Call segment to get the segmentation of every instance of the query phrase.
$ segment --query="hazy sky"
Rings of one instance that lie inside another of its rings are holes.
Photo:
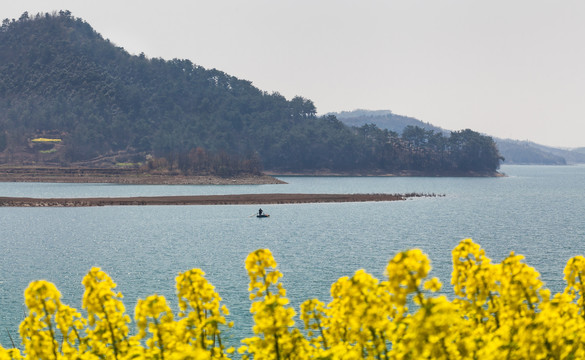
[[[399,0],[245,0],[88,1],[82,0],[20,0],[0,2],[0,18],[18,18],[25,10],[32,14],[57,10],[70,10],[74,16],[85,20],[104,37],[133,54],[143,52],[149,57],[188,59],[207,68],[216,68],[234,76],[252,81],[256,87],[269,92],[277,91],[288,98],[299,95],[314,101],[319,114],[357,109],[388,110],[452,130],[468,128],[497,137],[534,141],[542,144],[563,147],[585,146],[585,0]]]

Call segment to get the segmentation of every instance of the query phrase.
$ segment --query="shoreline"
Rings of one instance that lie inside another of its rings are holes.
[[[212,175],[183,175],[171,173],[140,173],[134,169],[112,168],[88,168],[74,167],[70,168],[58,167],[0,167],[0,182],[34,182],[57,183],[104,183],[138,185],[252,185],[275,184],[285,184],[287,183],[270,175],[262,174],[258,175],[246,174],[229,177],[223,177]]]
[[[408,194],[277,194],[257,194],[223,195],[175,196],[135,197],[117,197],[71,198],[37,198],[15,197],[0,197],[0,207],[75,207],[145,205],[250,205],[283,204],[323,203],[340,202],[366,202],[401,201],[416,197],[433,197],[442,195]]]
[[[403,170],[395,172],[341,172],[319,171],[296,172],[276,171],[267,170],[263,173],[269,176],[288,176],[293,177],[297,176],[312,177],[434,177],[432,178],[439,177],[506,177],[505,173],[497,172],[455,172],[449,171],[425,172],[410,170]]]
[[[392,173],[373,172],[369,173],[351,172],[332,172],[327,170],[299,172],[282,172],[271,170],[267,170],[258,175],[248,174],[243,174],[230,177],[222,177],[214,175],[183,175],[171,172],[165,173],[144,173],[131,168],[98,168],[76,167],[28,166],[0,166],[0,182],[34,182],[57,183],[104,183],[138,185],[253,185],[276,184],[286,184],[286,182],[276,177],[310,176],[321,177],[429,177],[501,177],[506,175],[498,172],[492,173],[425,173],[413,171],[403,171]]]
[[[0,174],[0,182],[27,182],[50,183],[86,183],[109,184],[132,185],[253,185],[276,184],[286,184],[286,182],[271,176],[266,176],[222,177],[211,176],[153,175],[119,176],[106,177],[92,176],[36,176],[8,178]]]

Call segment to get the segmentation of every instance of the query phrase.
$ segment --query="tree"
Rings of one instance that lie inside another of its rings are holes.
[[[6,149],[7,143],[6,133],[0,129],[0,152],[4,151]]]
[[[491,137],[482,135],[469,129],[453,132],[449,139],[449,143],[453,160],[458,170],[463,171],[477,171],[481,172],[488,171],[495,171],[500,167],[500,162],[504,158],[500,155],[495,143]]]

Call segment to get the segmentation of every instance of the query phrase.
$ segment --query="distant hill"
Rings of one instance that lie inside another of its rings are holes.
[[[346,125],[359,127],[368,124],[374,124],[383,129],[387,129],[396,133],[401,134],[404,128],[408,126],[417,126],[424,129],[446,134],[450,132],[415,118],[395,114],[388,110],[369,110],[357,109],[359,110],[345,111],[329,114],[335,116]]]
[[[525,141],[521,141],[504,139],[495,139],[496,142],[501,153],[505,158],[505,164],[529,164],[552,165],[566,165],[567,163],[564,157],[552,153],[552,152],[541,149],[533,143]]]
[[[530,141],[524,141],[505,139],[494,138],[501,153],[506,159],[505,164],[531,164],[554,165],[560,165],[585,164],[585,152],[580,152],[579,149],[561,149],[538,144]]]
[[[536,148],[554,155],[562,157],[566,160],[567,164],[580,164],[585,163],[585,154],[579,151],[579,149],[563,149],[555,148],[534,143],[529,143]]]
[[[446,137],[429,136],[426,132],[414,132],[402,138],[389,131],[370,126],[350,128],[333,116],[317,116],[313,101],[298,96],[289,100],[277,93],[267,93],[253,86],[251,81],[239,79],[216,69],[206,69],[187,60],[148,58],[142,54],[135,56],[105,39],[83,20],[75,17],[67,10],[50,14],[23,15],[17,20],[3,20],[0,31],[0,163],[22,164],[95,165],[144,162],[147,158],[151,167],[166,166],[192,172],[208,168],[211,160],[216,173],[229,173],[226,168],[258,168],[260,163],[268,170],[303,173],[321,170],[336,172],[444,174],[494,173],[499,166],[500,158],[492,139],[468,130]]]
[[[559,165],[585,163],[585,148],[570,150],[553,148],[537,144],[533,142],[494,138],[501,155],[505,158],[505,164],[528,164]],[[374,124],[382,128],[401,134],[404,129],[408,126],[416,126],[428,130],[448,134],[450,131],[441,128],[414,118],[395,114],[388,110],[361,110],[347,111],[336,113],[330,113],[347,125],[352,126],[361,126],[365,124]]]

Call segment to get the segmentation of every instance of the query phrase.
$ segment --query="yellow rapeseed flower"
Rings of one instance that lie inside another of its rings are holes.
[[[568,286],[562,293],[551,295],[535,269],[525,264],[523,256],[512,253],[499,263],[492,263],[482,248],[470,239],[464,239],[453,250],[452,299],[434,294],[442,287],[437,278],[426,279],[431,269],[430,260],[418,249],[399,252],[386,266],[386,278],[380,281],[363,270],[356,271],[353,276],[339,278],[331,287],[331,301],[327,304],[317,299],[306,300],[301,306],[300,315],[305,330],[296,329],[295,316],[280,280],[282,276],[270,251],[262,248],[249,254],[245,263],[248,273],[254,336],[243,340],[238,352],[246,359],[329,359],[333,360],[366,359],[585,359],[585,283],[585,257],[578,256],[569,260],[563,273]],[[61,295],[54,285],[45,281],[32,282],[24,293],[28,313],[20,326],[23,350],[0,348],[0,360],[17,359],[81,359],[85,360],[112,359],[226,359],[235,350],[222,345],[222,329],[229,328],[226,317],[229,313],[214,288],[204,277],[204,271],[194,269],[181,273],[176,277],[179,311],[176,317],[163,296],[153,295],[138,301],[135,313],[136,335],[129,338],[129,318],[125,313],[121,294],[114,292],[116,285],[109,276],[96,267],[82,280],[85,287],[82,306],[88,314],[86,320],[73,308],[61,303]]]
[[[277,264],[269,249],[258,249],[247,256],[245,263],[250,280],[249,291],[254,295],[250,297],[253,302],[250,311],[253,315],[255,324],[253,330],[256,336],[242,340],[245,345],[239,349],[239,353],[245,353],[244,358],[251,356],[256,360],[273,359],[306,359],[309,344],[298,329],[291,329],[295,324],[294,320],[295,312],[292,308],[286,307],[288,300],[284,297],[285,293],[282,284],[278,282],[282,275],[276,268]]]
[[[226,353],[233,352],[232,348],[226,349],[222,342],[221,329],[231,327],[232,324],[226,322],[226,316],[229,315],[229,311],[225,305],[221,305],[221,298],[214,288],[204,277],[205,273],[199,269],[193,269],[177,275],[176,282],[177,296],[179,300],[179,305],[180,311],[179,315],[180,319],[177,324],[177,331],[181,334],[183,342],[192,346],[226,358]]]
[[[55,315],[61,304],[60,302],[61,294],[52,283],[45,281],[33,281],[25,291],[25,304],[29,310],[29,314],[22,322],[20,326],[20,334],[23,341],[24,349],[26,356],[32,359],[45,359],[50,358],[57,359],[59,351],[59,345],[56,334],[57,328],[55,321]]]
[[[125,308],[121,300],[123,294],[114,292],[116,285],[110,277],[100,269],[94,267],[90,271],[84,278],[82,282],[85,287],[82,303],[82,307],[87,311],[88,319],[88,326],[86,330],[88,335],[86,344],[88,352],[97,356],[102,357],[118,359],[122,358],[129,350],[131,344],[128,340],[130,318],[125,312]]]

